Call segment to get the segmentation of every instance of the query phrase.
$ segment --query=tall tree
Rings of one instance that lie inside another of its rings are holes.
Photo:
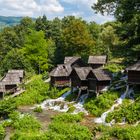
[[[40,32],[34,31],[33,31],[28,35],[26,37],[25,44],[23,49],[22,50],[24,54],[24,55],[31,64],[34,69],[39,73],[43,72],[47,70],[48,70],[48,46],[47,42],[44,38],[45,36],[43,32],[44,31],[38,31]]]
[[[64,54],[67,55],[80,55],[84,57],[86,57],[90,54],[92,53],[92,47],[94,46],[94,42],[91,35],[89,30],[87,24],[85,24],[85,22],[80,19],[72,18],[70,17],[69,19],[65,20],[66,23],[63,29],[62,34],[62,45],[64,48]]]
[[[105,13],[112,14],[114,15],[116,19],[122,23],[122,25],[119,30],[119,32],[117,31],[123,40],[125,39],[127,43],[126,44],[127,47],[132,48],[131,52],[128,54],[132,55],[130,56],[135,55],[131,53],[136,53],[135,51],[133,52],[133,48],[138,48],[134,50],[137,50],[139,54],[140,50],[139,47],[137,47],[140,43],[140,1],[138,0],[98,0],[98,1],[92,8],[98,12],[102,13],[103,14]]]

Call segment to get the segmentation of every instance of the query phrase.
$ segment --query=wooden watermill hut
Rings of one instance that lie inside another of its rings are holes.
[[[94,69],[98,69],[103,67],[107,62],[107,56],[105,55],[101,56],[89,56],[88,63],[88,65]]]
[[[88,84],[88,90],[91,92],[98,93],[106,89],[110,84],[112,77],[110,73],[108,71],[100,69],[96,69],[98,70],[94,70],[90,71],[88,75],[87,74]]]
[[[81,57],[77,57],[73,56],[75,57],[65,57],[64,62],[64,64],[60,64],[50,72],[50,76],[51,82],[50,82],[52,86],[59,87],[63,87],[70,86],[70,74],[73,68],[78,67],[85,66],[85,64],[82,60]]]
[[[128,84],[136,85],[140,85],[140,59],[138,62],[131,66],[126,69],[128,77]]]
[[[24,76],[24,70],[9,70],[6,74],[1,80],[0,82],[1,90],[0,92],[2,93],[6,92],[13,93],[17,90],[18,85],[21,84],[22,81]]]
[[[80,68],[77,67],[73,69],[70,75],[71,83],[71,87],[79,88],[79,89],[83,90],[88,89],[88,81],[87,77],[89,73],[92,69],[91,67],[78,67]]]

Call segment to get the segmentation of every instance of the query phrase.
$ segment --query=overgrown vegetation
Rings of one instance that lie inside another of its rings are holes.
[[[22,140],[27,139],[33,139],[39,137],[41,134],[41,125],[39,121],[32,116],[27,114],[25,115],[21,114],[17,112],[13,112],[13,113],[9,115],[10,119],[11,119],[10,126],[11,127],[15,130],[14,131],[10,138],[11,140],[24,139]]]
[[[120,124],[125,118],[126,123],[133,124],[140,120],[140,98],[136,99],[137,100],[133,103],[126,104],[126,105],[124,104],[118,108],[118,109],[113,112],[109,113],[106,119],[107,122],[109,122],[114,119],[115,119],[115,122],[119,122]]]
[[[31,80],[31,82],[30,82],[26,85],[25,86],[26,91],[21,95],[15,99],[18,106],[21,105],[29,105],[39,103],[46,99],[47,97],[48,99],[51,93],[50,92],[52,91],[49,91],[49,84],[46,84],[42,79],[41,75],[39,76],[34,76]]]
[[[1,124],[0,126],[0,140],[3,140],[5,135],[5,130]]]
[[[36,76],[32,77],[31,81],[26,85],[25,86],[26,91],[21,95],[15,99],[16,102],[18,106],[21,105],[29,105],[41,103],[44,100],[50,98],[57,98],[59,97],[69,90],[69,88],[66,88],[62,90],[55,89],[57,88],[50,87],[49,83],[45,83],[43,80],[41,75]]]
[[[55,117],[54,117],[52,122],[49,126],[49,128],[47,136],[51,139],[56,139],[54,140],[60,139],[65,140],[69,139],[73,140],[77,139],[78,140],[90,140],[92,139],[92,135],[90,131],[84,126],[82,126],[76,122],[80,122],[82,120],[82,116],[81,116],[82,114],[75,115],[69,114],[62,114],[60,115],[59,115]]]
[[[14,111],[17,107],[16,103],[12,98],[8,98],[10,99],[0,101],[0,119],[2,117],[7,118],[8,117],[8,113],[9,115],[12,111],[13,113],[13,109]]]
[[[98,139],[99,140],[110,140],[114,139],[125,140],[139,140],[140,134],[140,125],[134,126],[128,126],[126,125],[125,127],[115,126],[114,127],[100,126],[95,127],[93,131],[97,133],[98,131],[100,134],[100,135]]]
[[[119,97],[119,93],[116,91],[109,91],[105,93],[102,93],[104,94],[97,96],[99,97],[92,98],[88,98],[85,103],[84,106],[90,113],[96,116],[100,116],[103,112],[107,111],[114,103],[115,100]]]
[[[48,130],[46,131],[42,131],[40,122],[32,116],[27,114],[24,115],[19,113],[20,112],[13,112],[13,113],[9,115],[9,116],[11,120],[6,126],[4,121],[3,125],[4,127],[9,126],[13,128],[14,129],[14,133],[12,134],[10,139],[12,140],[23,139],[21,140],[29,139],[48,140],[65,140],[69,139],[73,140],[77,139],[78,140],[86,140],[84,139],[90,140],[92,139],[92,135],[88,128],[84,126],[82,126],[77,122],[80,122],[82,119],[83,115],[81,114],[75,115],[69,114],[63,113],[65,114],[61,114],[52,118],[52,122],[49,126]]]
[[[63,114],[61,114],[56,116],[52,118],[53,122],[65,122],[63,123],[67,122],[65,123],[71,123],[80,122],[83,118],[83,114],[81,113],[76,115],[65,113]]]

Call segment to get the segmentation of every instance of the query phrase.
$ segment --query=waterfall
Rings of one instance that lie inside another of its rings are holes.
[[[44,101],[44,102],[39,105],[37,106],[39,106],[43,109],[46,110],[51,109],[57,111],[63,112],[67,112],[69,108],[68,109],[68,104],[69,103],[65,102],[65,98],[70,94],[71,94],[71,91],[69,91],[65,93],[60,97],[56,99],[48,99]]]
[[[88,113],[83,106],[84,103],[88,96],[88,94],[83,94],[82,97],[81,95],[77,104],[74,104],[75,109],[76,108],[72,114],[76,114],[80,112],[82,112],[86,114],[87,116],[88,114]]]
[[[40,106],[43,110],[48,110],[50,109],[56,111],[63,112],[67,112],[69,110],[70,106],[71,103],[75,108],[74,112],[71,114],[76,114],[80,112],[82,112],[86,114],[88,114],[88,112],[84,109],[83,105],[88,96],[88,94],[85,94],[80,97],[78,103],[73,102],[69,102],[65,101],[65,98],[72,93],[70,92],[72,91],[69,91],[67,92],[60,97],[56,99],[48,99],[44,101],[39,105],[36,106]],[[76,90],[75,88],[74,91]]]
[[[118,98],[115,104],[107,111],[102,114],[101,117],[97,118],[94,119],[94,122],[97,123],[106,125],[111,126],[112,124],[112,122],[108,123],[105,122],[106,118],[108,114],[109,113],[115,110],[113,109],[116,107],[117,107],[122,104],[123,101],[128,94],[130,96],[131,93],[133,93],[133,89],[129,89],[129,85],[126,86],[126,91],[122,94],[120,98]]]

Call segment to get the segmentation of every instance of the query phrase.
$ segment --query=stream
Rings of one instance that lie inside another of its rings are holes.
[[[88,110],[87,112],[83,106],[84,103],[88,96],[88,94],[84,94],[80,96],[79,101],[77,103],[73,101],[74,102],[69,102],[65,101],[65,98],[72,93],[70,92],[72,91],[69,91],[67,92],[60,97],[56,99],[48,99],[41,103],[41,104],[35,106],[38,107],[40,106],[43,110],[52,110],[60,112],[67,112],[72,105],[73,107],[74,105],[75,109],[71,114],[79,114],[77,113],[82,112],[87,115],[88,115]],[[102,124],[110,126],[112,126],[113,123],[115,123],[113,119],[110,123],[106,123],[106,121],[105,121],[108,114],[108,113],[113,112],[115,108],[122,104],[123,101],[126,97],[127,95],[130,99],[131,96],[129,95],[134,92],[133,89],[129,88],[128,84],[127,86],[126,84],[126,89],[124,93],[116,100],[115,104],[113,104],[111,108],[107,111],[102,114],[101,117],[95,118],[94,118],[93,122],[98,124]],[[125,119],[124,120],[125,122]]]
[[[52,110],[62,112],[67,112],[72,105],[73,107],[74,105],[75,109],[72,113],[73,114],[79,114],[77,113],[82,112],[87,115],[88,115],[88,113],[84,108],[83,106],[84,102],[88,96],[88,94],[85,94],[80,97],[78,102],[77,103],[73,101],[74,102],[69,102],[65,101],[65,98],[72,93],[70,92],[72,91],[69,91],[65,93],[60,97],[56,99],[48,99],[44,101],[39,105],[35,105],[39,107],[39,106],[44,110]]]
[[[128,84],[126,87],[126,91],[122,94],[120,98],[119,97],[114,105],[112,105],[112,107],[110,109],[102,114],[101,117],[97,118],[94,119],[94,122],[98,124],[103,124],[109,126],[113,126],[111,125],[115,122],[114,121],[113,119],[110,123],[106,123],[106,121],[105,121],[108,114],[108,113],[113,112],[115,108],[122,104],[122,103],[126,96],[129,96],[130,98],[130,94],[133,93],[133,89],[129,89],[129,88]]]

